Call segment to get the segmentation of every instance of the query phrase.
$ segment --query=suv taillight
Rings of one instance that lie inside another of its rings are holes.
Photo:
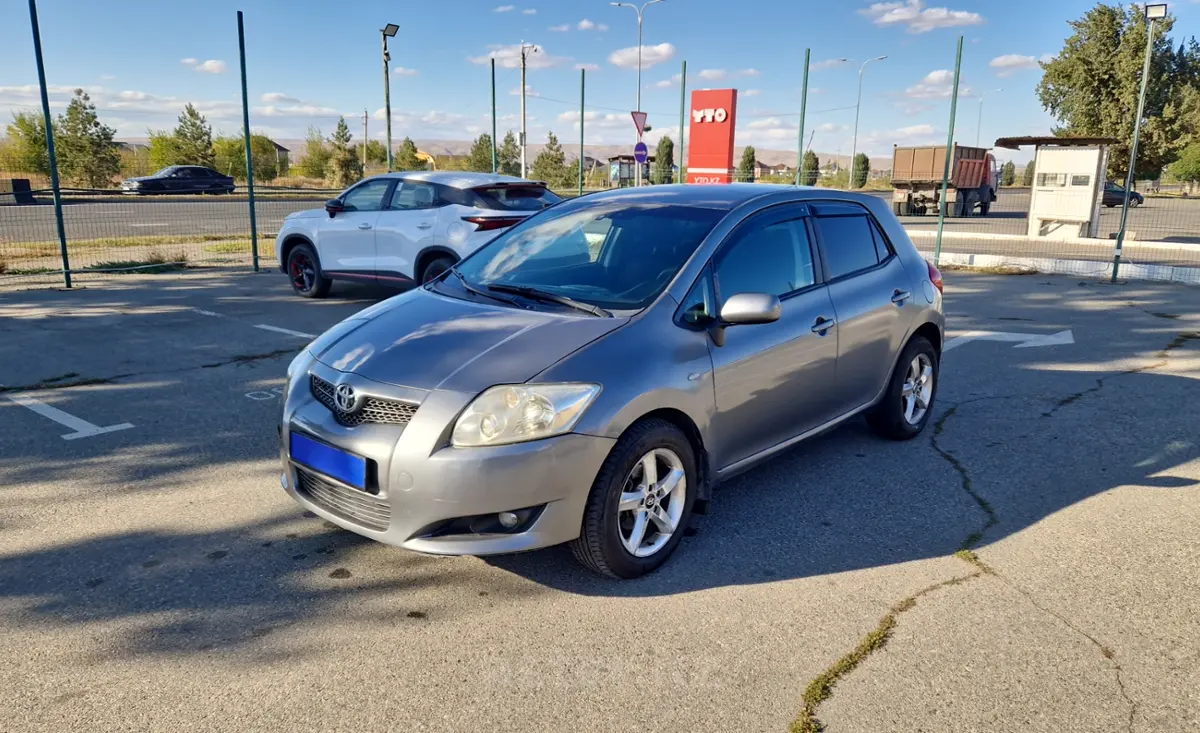
[[[944,283],[942,275],[938,269],[932,263],[927,260],[928,274],[929,278],[932,283],[938,290],[940,292],[944,294]]]
[[[466,216],[461,218],[466,221],[477,225],[476,231],[488,231],[506,228],[512,226],[521,221],[524,217],[486,216]]]

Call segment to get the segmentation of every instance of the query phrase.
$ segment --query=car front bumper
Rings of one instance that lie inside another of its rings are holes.
[[[430,554],[477,555],[518,552],[555,545],[577,538],[591,485],[615,442],[610,438],[573,434],[519,444],[476,448],[456,448],[446,444],[447,427],[474,395],[435,391],[427,394],[408,426],[377,425],[341,426],[325,406],[313,399],[303,378],[289,388],[281,430],[282,485],[298,503],[319,516],[346,529],[387,544]],[[371,460],[377,476],[376,494],[361,491],[293,462],[288,452],[292,430]],[[439,528],[449,520],[533,508],[534,516],[515,531],[451,532]],[[336,379],[336,372],[316,363],[311,368],[325,379]]]

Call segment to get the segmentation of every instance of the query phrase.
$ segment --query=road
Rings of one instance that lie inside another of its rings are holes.
[[[1200,593],[1194,567],[1200,552],[1200,454],[1192,405],[1200,399],[1200,290],[1150,283],[1111,286],[1051,276],[1009,277],[948,273],[946,302],[951,338],[977,334],[946,355],[931,428],[910,443],[882,442],[857,421],[789,451],[717,489],[712,515],[698,518],[673,560],[649,578],[621,584],[587,575],[560,549],[489,559],[424,557],[373,543],[307,515],[280,490],[276,429],[283,372],[305,340],[261,325],[312,335],[373,302],[380,294],[339,284],[324,302],[295,298],[279,273],[231,276],[209,272],[121,279],[97,288],[0,293],[0,383],[26,388],[0,393],[0,633],[6,653],[0,676],[0,729],[9,733],[136,730],[239,731],[785,731],[804,714],[804,689],[886,623],[883,647],[841,678],[813,714],[832,731],[1144,731],[1189,733],[1200,729]],[[1074,343],[1025,348],[979,333],[1059,334],[1068,329]]]

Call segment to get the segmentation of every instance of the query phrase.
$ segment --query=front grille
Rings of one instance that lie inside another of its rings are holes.
[[[405,425],[410,422],[419,406],[410,403],[370,397],[366,399],[357,410],[350,412],[340,410],[336,405],[334,396],[335,384],[310,373],[310,386],[313,396],[333,413],[338,423],[348,427],[354,427],[364,424],[378,424]]]
[[[333,482],[312,471],[296,466],[297,486],[298,490],[323,508],[338,516],[367,528],[382,531],[388,528],[391,514],[390,505],[384,500],[362,491]]]

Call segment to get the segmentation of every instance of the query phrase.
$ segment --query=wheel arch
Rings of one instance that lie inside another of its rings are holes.
[[[311,239],[303,234],[295,233],[285,237],[281,245],[280,260],[280,270],[286,272],[287,266],[287,261],[292,251],[298,246],[302,244],[307,244],[312,248],[320,267],[320,255]]]
[[[937,324],[931,321],[927,321],[915,329],[905,344],[905,348],[915,337],[924,337],[930,342],[939,358],[941,357],[943,346],[943,336],[942,331]]]
[[[413,278],[417,283],[421,282],[424,270],[431,262],[439,257],[445,256],[451,258],[456,263],[462,258],[453,250],[443,245],[432,245],[422,249],[414,260],[413,273]]]
[[[695,422],[683,411],[675,408],[663,407],[648,412],[631,421],[621,434],[623,436],[640,424],[649,420],[660,419],[672,424],[683,433],[691,445],[695,454],[697,469],[699,473],[699,483],[694,513],[707,514],[708,503],[711,499],[712,483],[711,479],[712,473],[708,452],[701,432]]]

